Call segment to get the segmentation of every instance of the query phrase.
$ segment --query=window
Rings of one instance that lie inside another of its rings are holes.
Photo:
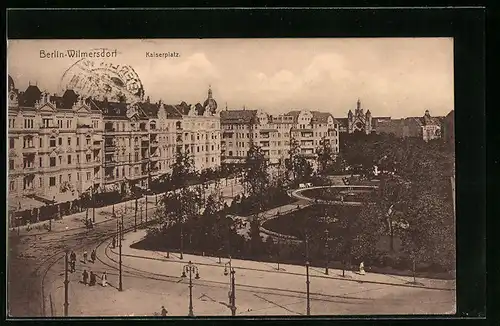
[[[9,188],[12,192],[13,191],[15,190],[15,183],[14,181],[10,181]]]
[[[9,160],[9,169],[12,170],[14,169],[14,160]]]
[[[59,175],[59,184],[63,183],[62,182],[62,175]]]
[[[233,156],[233,152],[231,151],[229,151],[229,156]]]
[[[62,156],[59,156],[59,165],[62,165]]]
[[[39,184],[40,188],[43,187],[43,178],[41,177],[39,177]]]
[[[55,137],[51,137],[50,140],[50,148],[52,148],[56,147],[56,141]]]
[[[92,173],[88,172],[86,174],[87,181],[91,179],[91,174]]]
[[[42,148],[43,146],[43,140],[41,137],[39,140],[39,147]]]
[[[43,164],[42,163],[42,157],[39,157],[39,165],[41,168]]]
[[[50,160],[50,167],[52,167],[56,166],[56,159],[55,157],[51,157]]]
[[[58,142],[59,146],[62,146],[62,137],[59,137]]]
[[[63,128],[63,120],[57,120],[57,123],[59,128]]]
[[[72,164],[72,156],[70,155],[68,155],[67,159],[67,163],[68,165]]]
[[[86,145],[90,145],[91,138],[89,137],[87,137],[86,140]]]
[[[80,181],[80,172],[77,172],[77,181]]]
[[[68,174],[68,182],[71,182],[71,174]]]
[[[197,152],[199,152],[199,146],[197,146]]]
[[[76,145],[79,146],[79,139],[77,136],[76,141]]]
[[[33,119],[24,119],[24,128],[27,129],[33,129]]]
[[[56,184],[56,178],[54,177],[50,177],[49,180],[49,186],[55,186]]]
[[[211,148],[212,152],[214,149],[214,145],[212,145]]]
[[[9,119],[9,128],[14,128],[15,123],[15,119],[14,118],[10,118],[12,119]]]
[[[53,119],[49,119],[46,118],[42,119],[43,127],[46,128],[51,127],[52,123],[51,124],[52,120]]]
[[[212,162],[214,162],[214,157],[211,158]]]
[[[87,163],[91,161],[91,154],[86,154],[86,161]]]
[[[67,142],[68,146],[71,146],[71,137],[68,137]]]
[[[9,148],[11,149],[15,147],[15,139],[13,138],[9,138]]]

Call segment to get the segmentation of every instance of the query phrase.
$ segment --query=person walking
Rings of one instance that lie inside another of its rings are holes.
[[[90,271],[90,277],[89,286],[94,286],[96,283],[96,277],[94,273],[92,272],[94,271]]]
[[[83,262],[86,263],[87,261],[87,255],[88,257],[87,251],[84,251],[83,254]]]
[[[94,248],[91,253],[91,259],[92,263],[95,263],[96,257],[96,251]]]
[[[359,274],[361,275],[365,275],[364,262],[361,262],[359,266]]]
[[[105,270],[102,275],[102,286],[105,287],[107,286],[107,275]]]
[[[116,239],[113,235],[112,242],[112,247],[113,249],[116,248]]]
[[[160,307],[162,308],[161,311],[161,316],[167,316],[168,312],[165,308],[164,306]]]
[[[83,278],[83,284],[86,285],[88,280],[89,275],[88,274],[87,270],[85,269],[82,274]]]

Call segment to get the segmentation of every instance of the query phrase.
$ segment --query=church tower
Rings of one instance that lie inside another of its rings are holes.
[[[369,110],[364,114],[360,99],[358,98],[354,114],[349,109],[348,116],[348,132],[351,133],[358,132],[362,132],[366,134],[370,134],[372,128],[371,124],[372,120],[371,113]]]

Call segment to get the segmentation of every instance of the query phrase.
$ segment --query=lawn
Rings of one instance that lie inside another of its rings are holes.
[[[341,201],[342,199],[345,201],[371,201],[375,200],[376,196],[376,192],[372,190],[360,189],[354,189],[349,191],[347,188],[318,188],[314,189],[307,189],[301,192],[302,195],[309,198],[330,201]]]

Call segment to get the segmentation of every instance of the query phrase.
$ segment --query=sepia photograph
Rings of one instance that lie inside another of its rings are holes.
[[[7,43],[8,160],[7,183],[7,314],[11,317],[228,317],[414,315],[451,315],[456,313],[455,122],[454,111],[454,38],[414,38],[143,39],[10,39]]]

